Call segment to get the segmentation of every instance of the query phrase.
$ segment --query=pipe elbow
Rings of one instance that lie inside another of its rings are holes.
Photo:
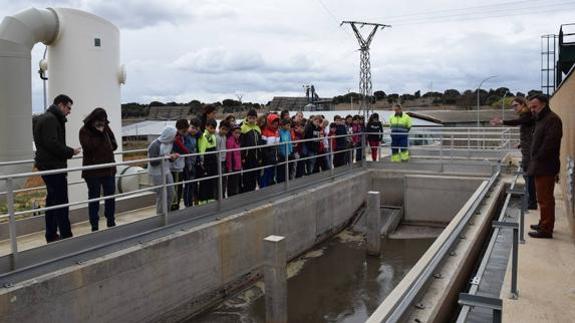
[[[31,50],[36,43],[41,42],[48,45],[54,41],[58,35],[60,23],[56,12],[51,9],[42,9],[30,8],[14,15],[5,17],[0,25],[0,40],[4,40],[23,45]]]

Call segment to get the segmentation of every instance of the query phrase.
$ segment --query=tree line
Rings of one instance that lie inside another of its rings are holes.
[[[189,106],[189,114],[194,115],[200,115],[206,105],[210,104],[216,106],[218,111],[222,113],[233,113],[249,111],[251,108],[259,109],[263,106],[259,103],[245,102],[241,102],[237,100],[229,99],[225,99],[224,101],[211,103],[205,103],[198,100],[193,100],[187,103],[167,102],[153,101],[147,104],[134,103],[136,102],[122,104],[121,108],[122,110],[122,118],[131,118],[144,117],[148,116],[151,107],[172,106]]]
[[[375,91],[370,99],[374,102],[385,101],[390,104],[397,103],[404,103],[421,99],[428,99],[422,101],[431,102],[432,105],[448,105],[462,107],[471,107],[477,105],[477,90],[466,90],[462,92],[455,89],[448,89],[443,92],[434,92],[432,91],[421,94],[421,90],[411,94],[399,94],[395,93],[387,94],[383,91]],[[480,88],[479,93],[480,105],[493,105],[500,104],[503,97],[526,96],[526,94],[519,92],[511,92],[507,87],[499,87],[501,88],[486,90]],[[344,95],[334,96],[333,103],[337,104],[341,103],[358,102],[363,98],[359,93],[351,92]],[[542,92],[537,90],[532,90],[527,93],[527,97]]]
[[[477,102],[477,90],[466,90],[461,92],[456,89],[448,89],[443,92],[436,92],[432,91],[421,94],[421,90],[411,94],[403,94],[393,93],[387,94],[383,91],[375,91],[370,99],[372,102],[385,101],[390,104],[397,103],[411,103],[417,105],[441,105],[454,106],[463,108],[476,106]],[[266,105],[258,103],[246,102],[230,99],[226,99],[220,102],[206,103],[196,100],[185,103],[152,101],[148,104],[135,103],[135,102],[122,104],[122,118],[128,118],[147,117],[151,107],[160,106],[189,106],[189,114],[194,115],[199,115],[207,104],[215,105],[219,113],[233,113],[246,112],[253,108],[258,109],[264,108],[269,102]],[[537,90],[532,90],[525,94],[521,92],[512,92],[506,87],[486,90],[482,89],[479,91],[480,105],[496,106],[500,105],[503,97],[526,96],[530,96],[542,92]],[[361,100],[361,95],[355,92],[351,92],[346,94],[333,97],[333,104],[354,102],[356,103]]]

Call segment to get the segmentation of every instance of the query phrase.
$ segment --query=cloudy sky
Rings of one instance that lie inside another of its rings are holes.
[[[498,1],[416,0],[397,1],[355,0],[240,0],[71,0],[49,1],[25,0],[0,0],[0,16],[6,16],[30,7],[71,7],[88,11],[108,19],[121,28],[121,55],[128,72],[128,81],[122,90],[123,102],[147,103],[153,100],[187,102],[194,98],[209,102],[242,95],[244,101],[267,102],[275,95],[303,95],[303,84],[314,84],[320,96],[331,96],[357,90],[359,65],[358,45],[350,29],[338,26],[341,20],[359,20],[392,24],[392,28],[378,31],[371,47],[371,58],[374,90],[403,93],[434,90],[475,88],[482,79],[491,75],[499,75],[487,83],[486,87],[508,86],[514,91],[524,91],[540,87],[540,38],[542,34],[557,33],[561,23],[573,22],[575,1],[551,0]],[[34,107],[38,111],[41,103],[41,82],[33,72]],[[43,52],[43,45],[37,45],[32,53],[34,67]]]

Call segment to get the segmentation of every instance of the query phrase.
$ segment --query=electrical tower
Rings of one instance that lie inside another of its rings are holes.
[[[372,92],[370,54],[369,49],[370,49],[370,45],[378,29],[383,29],[387,27],[392,27],[389,25],[374,23],[351,21],[344,21],[339,25],[349,24],[354,32],[360,46],[360,67],[359,90],[362,98],[359,109],[359,113],[364,115],[366,120],[372,111],[372,104],[371,100]],[[358,28],[362,28],[369,25],[372,29],[367,38],[363,37]]]

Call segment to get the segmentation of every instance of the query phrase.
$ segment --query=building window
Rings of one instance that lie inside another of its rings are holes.
[[[101,47],[101,39],[99,38],[95,38],[94,41],[94,46],[97,47]]]

